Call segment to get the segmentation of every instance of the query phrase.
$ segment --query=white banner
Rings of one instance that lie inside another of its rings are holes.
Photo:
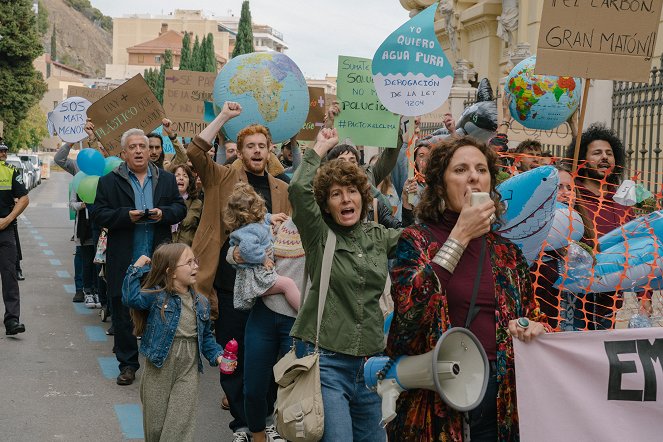
[[[521,441],[552,441],[663,441],[663,327],[585,332],[550,333],[526,344],[514,338],[517,394]]]

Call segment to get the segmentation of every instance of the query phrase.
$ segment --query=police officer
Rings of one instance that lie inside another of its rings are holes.
[[[0,274],[2,285],[3,300],[5,306],[4,323],[7,335],[14,335],[25,332],[25,326],[19,322],[20,310],[20,303],[19,288],[16,269],[16,261],[17,251],[14,232],[14,226],[17,218],[29,204],[29,199],[19,171],[6,163],[8,147],[0,142]]]

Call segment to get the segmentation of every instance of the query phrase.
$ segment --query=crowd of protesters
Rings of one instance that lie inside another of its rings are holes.
[[[193,440],[201,357],[218,366],[225,344],[234,339],[238,345],[236,370],[220,375],[219,406],[232,414],[233,441],[281,441],[274,422],[276,391],[272,368],[293,345],[299,358],[316,350],[320,356],[320,378],[325,415],[323,441],[463,440],[464,415],[448,407],[435,392],[424,390],[404,392],[397,404],[397,418],[383,429],[379,395],[364,386],[363,367],[367,357],[385,353],[391,357],[428,353],[448,327],[471,325],[490,361],[490,377],[485,398],[466,423],[473,441],[519,440],[512,338],[527,341],[552,330],[605,329],[613,326],[608,307],[618,302],[616,293],[587,294],[593,308],[584,310],[544,281],[555,281],[564,250],[551,251],[538,272],[545,275],[534,288],[532,270],[517,246],[491,231],[505,211],[496,187],[505,171],[511,176],[549,163],[557,166],[560,178],[558,200],[563,203],[576,202],[585,226],[584,242],[592,247],[597,237],[633,219],[633,212],[610,199],[621,182],[625,158],[623,145],[610,129],[593,124],[580,136],[580,168],[546,154],[537,140],[527,140],[507,152],[509,112],[502,110],[494,137],[486,143],[458,134],[450,114],[443,120],[450,136],[420,138],[408,153],[408,142],[399,131],[396,149],[385,149],[362,166],[360,147],[340,142],[332,124],[340,109],[332,104],[313,147],[304,150],[294,137],[277,148],[267,127],[255,124],[241,129],[235,142],[222,137],[222,126],[243,112],[240,104],[228,101],[215,119],[184,148],[168,119],[163,120],[164,135],[173,141],[175,156],[164,153],[162,135],[131,128],[121,137],[123,163],[99,180],[94,204],[85,204],[72,190],[69,207],[76,213],[74,231],[77,283],[74,299],[112,319],[107,333],[115,338],[113,349],[119,365],[118,385],[132,385],[140,368],[145,440]],[[7,333],[20,332],[13,248],[2,243],[2,279]],[[0,237],[5,238],[28,201],[8,172],[0,207]],[[327,296],[320,324],[316,322],[325,244],[331,233],[336,239]],[[71,144],[65,143],[55,156],[55,162],[73,176],[79,171],[75,160],[69,158]],[[491,200],[472,206],[472,192],[487,192]],[[385,350],[384,317],[394,310]],[[88,146],[97,146],[92,123],[87,122]],[[475,285],[477,309],[470,310],[470,287]],[[576,134],[566,156],[573,157]],[[558,314],[561,310],[573,312],[569,318]]]

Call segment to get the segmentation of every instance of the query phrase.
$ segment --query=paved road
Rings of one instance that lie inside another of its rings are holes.
[[[73,221],[69,220],[67,205],[67,188],[71,177],[63,172],[52,172],[51,177],[30,193],[31,204],[18,221],[24,259],[23,267],[26,280],[20,283],[22,319],[27,329],[26,333],[8,338],[2,329],[0,337],[0,440],[5,441],[117,441],[142,438],[142,418],[138,391],[139,383],[123,387],[116,385],[117,363],[112,352],[112,338],[103,333],[110,323],[101,323],[97,310],[88,310],[81,304],[70,302],[73,295],[73,244],[70,240],[73,232]],[[232,438],[228,425],[230,414],[219,407],[220,389],[217,368],[207,366],[201,382],[196,441],[226,441]]]

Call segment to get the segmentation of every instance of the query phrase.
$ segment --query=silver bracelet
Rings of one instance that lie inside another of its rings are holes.
[[[433,258],[433,262],[439,265],[451,273],[454,271],[460,260],[465,249],[460,243],[452,238],[448,238],[447,240]]]

